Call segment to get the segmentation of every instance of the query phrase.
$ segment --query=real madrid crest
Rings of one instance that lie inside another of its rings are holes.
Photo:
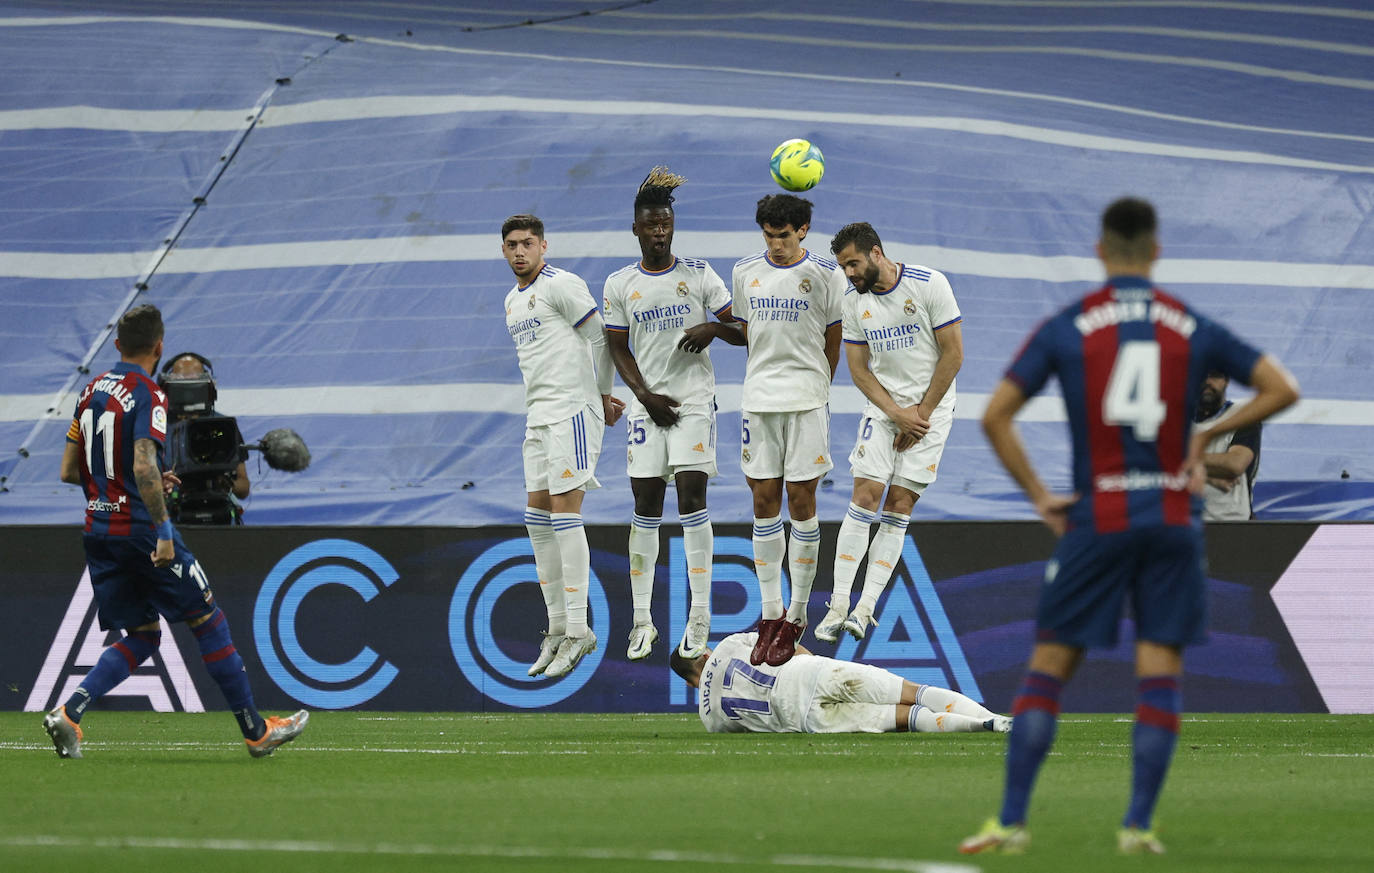
[[[528,309],[533,310],[536,304],[536,295],[532,294],[531,295],[528,302]]]
[[[677,296],[684,297],[688,296],[689,290],[686,281],[681,281],[677,284],[676,291]]]
[[[741,452],[741,456],[743,461],[748,463],[751,457],[749,450],[747,448],[743,448]]]
[[[798,286],[799,291],[809,294],[811,291],[811,284],[809,278],[802,279]]]
[[[907,298],[903,307],[905,315],[912,316],[916,315],[916,307],[913,301],[909,298]]]
[[[863,444],[859,444],[855,449],[855,453],[856,457],[862,458],[865,454],[865,448]]]

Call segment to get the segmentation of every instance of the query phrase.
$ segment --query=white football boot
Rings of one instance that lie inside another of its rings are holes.
[[[627,658],[632,661],[646,658],[651,652],[653,644],[659,639],[659,633],[651,623],[634,624],[630,633],[627,651]]]
[[[823,642],[836,643],[844,625],[846,617],[845,611],[827,603],[829,608],[824,618],[814,630],[814,636]]]
[[[843,630],[849,633],[855,640],[863,640],[869,625],[878,625],[869,608],[861,603],[857,605],[843,623]]]
[[[555,657],[559,645],[565,637],[561,634],[550,634],[546,632],[541,632],[542,636],[539,655],[533,665],[527,671],[527,676],[534,677],[543,674]]]
[[[707,648],[709,639],[711,619],[709,612],[702,611],[689,613],[688,623],[678,649],[680,656],[689,659],[694,659],[704,654]]]
[[[582,637],[564,636],[552,661],[545,670],[545,676],[551,678],[557,678],[567,674],[574,668],[584,655],[597,649],[598,640],[594,633],[589,629],[586,635]]]

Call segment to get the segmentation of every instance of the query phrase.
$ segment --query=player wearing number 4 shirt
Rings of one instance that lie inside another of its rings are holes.
[[[223,693],[253,757],[265,757],[300,734],[309,719],[304,709],[289,718],[263,717],[257,712],[244,666],[203,571],[168,518],[163,494],[180,482],[172,473],[160,471],[167,424],[167,399],[150,377],[162,355],[164,330],[160,311],[146,303],[128,310],[118,322],[115,344],[122,358],[114,368],[93,380],[81,393],[61,462],[60,480],[83,487],[87,501],[84,547],[101,629],[126,631],[121,639],[106,649],[69,699],[44,716],[43,724],[61,758],[81,758],[82,722],[87,707],[114,688],[157,651],[161,642],[161,618],[186,622],[197,641],[206,668]]]
[[[673,193],[686,179],[655,166],[636,193],[632,231],[638,240],[642,259],[615,272],[605,281],[604,306],[607,342],[623,381],[636,395],[628,415],[627,466],[635,501],[629,544],[630,576],[634,614],[627,655],[632,661],[647,657],[659,635],[651,620],[650,605],[659,549],[659,530],[667,482],[675,480],[691,598],[687,624],[679,647],[684,656],[695,657],[705,650],[709,633],[713,546],[713,532],[706,505],[707,479],[716,475],[715,380],[707,346],[718,336],[735,345],[744,345],[742,332],[730,322],[731,298],[721,279],[705,261],[675,257],[672,251],[675,218]]]
[[[829,395],[841,343],[841,303],[847,283],[835,263],[801,247],[810,227],[812,203],[798,196],[777,194],[758,200],[756,220],[763,232],[767,250],[736,263],[732,276],[735,319],[745,323],[748,354],[742,397],[741,466],[752,492],[754,513],[753,549],[762,602],[762,621],[752,663],[780,665],[790,658],[807,621],[807,606],[817,567],[820,535],[815,496],[820,477],[832,468],[829,443]],[[789,559],[791,602],[784,616],[781,589],[781,563],[785,552]],[[784,486],[792,523],[790,543],[784,538],[781,508]]]
[[[749,663],[759,634],[750,632],[730,635],[695,659],[684,658],[676,650],[670,657],[671,668],[691,686],[698,688],[698,715],[709,732],[803,732],[810,733],[945,732],[1010,731],[1011,719],[989,711],[967,696],[936,686],[915,684],[881,668],[811,654],[803,646],[796,646],[796,656],[780,666]]]
[[[518,282],[505,298],[506,325],[515,345],[524,382],[527,423],[522,452],[527,498],[525,517],[549,624],[528,675],[563,676],[597,646],[597,638],[587,624],[587,586],[590,574],[590,555],[581,514],[584,492],[600,486],[594,475],[604,428],[616,423],[625,405],[610,395],[614,374],[603,334],[603,321],[585,283],[574,274],[545,264],[544,223],[534,215],[522,214],[509,217],[502,225],[502,251]]]
[[[854,479],[852,499],[837,539],[832,596],[828,612],[814,633],[819,640],[834,643],[842,629],[860,640],[873,620],[875,605],[889,582],[902,552],[912,508],[925,488],[933,482],[953,420],[955,381],[963,356],[961,314],[947,279],[938,271],[893,262],[885,256],[879,236],[868,223],[847,224],[833,238],[831,248],[852,287],[843,302],[843,336],[851,378],[869,400],[860,421],[857,440],[849,459]],[[865,584],[858,603],[850,613],[850,590],[865,550],[869,557]],[[880,502],[883,509],[877,534],[869,541],[869,527],[876,519]]]
[[[1051,317],[1033,333],[988,402],[982,425],[996,453],[1050,528],[1061,537],[1045,573],[1028,673],[1014,704],[1014,728],[1009,746],[1002,812],[960,845],[960,852],[1021,851],[1030,843],[1025,823],[1031,788],[1055,734],[1061,691],[1089,647],[1114,647],[1125,600],[1135,619],[1137,695],[1131,798],[1118,835],[1118,850],[1127,853],[1162,853],[1164,848],[1150,828],[1154,807],[1172,758],[1180,726],[1182,649],[1205,637],[1206,599],[1200,512],[1203,449],[1216,435],[1253,424],[1295,402],[1298,390],[1281,365],[1154,285],[1150,278],[1158,250],[1154,207],[1142,200],[1125,197],[1105,210],[1097,250],[1109,277],[1105,285]],[[1074,495],[1052,494],[1036,474],[1013,425],[1013,415],[1053,377],[1059,380],[1072,434]],[[1213,369],[1257,389],[1251,402],[1224,420],[1191,432],[1202,377]]]

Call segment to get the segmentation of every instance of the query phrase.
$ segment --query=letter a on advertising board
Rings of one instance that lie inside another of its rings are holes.
[[[84,570],[25,706],[26,711],[46,711],[67,699],[84,680],[90,667],[94,666],[107,644],[108,633],[100,630],[88,570]],[[203,712],[204,708],[165,618],[161,618],[163,642],[156,653],[127,679],[105,696],[145,698],[152,710],[160,712],[178,711]]]

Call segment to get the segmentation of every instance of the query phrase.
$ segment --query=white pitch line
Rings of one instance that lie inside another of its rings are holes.
[[[353,843],[313,840],[186,839],[166,837],[140,837],[96,838],[47,835],[0,836],[0,846],[16,848],[99,850],[118,849],[217,852],[261,852],[316,855],[406,856],[611,861],[638,863],[681,863],[715,866],[831,868],[896,871],[907,873],[980,873],[981,868],[961,863],[907,859],[795,854],[739,854],[695,851],[525,846],[450,845],[418,843]]]
[[[573,749],[549,750],[547,742],[529,750],[488,748],[476,743],[465,743],[447,747],[329,746],[316,748],[304,747],[291,750],[293,754],[358,754],[461,756],[471,755],[519,757],[530,756],[587,756],[601,749]],[[797,749],[789,745],[769,746],[746,745],[747,741],[689,748],[656,746],[633,748],[613,744],[616,756],[664,756],[705,757],[722,755],[764,757],[796,755]],[[87,742],[82,744],[85,751],[211,752],[217,751],[236,752],[237,746],[229,744]],[[849,757],[871,754],[871,745],[849,748],[809,747],[806,754],[821,757]],[[51,752],[51,744],[0,742],[0,752]],[[941,757],[985,757],[989,748],[940,749]],[[919,746],[913,745],[904,749],[884,748],[885,754],[921,751]],[[919,743],[918,738],[894,741],[894,743]],[[604,749],[609,744],[592,744]],[[995,750],[1001,754],[1000,746]]]

